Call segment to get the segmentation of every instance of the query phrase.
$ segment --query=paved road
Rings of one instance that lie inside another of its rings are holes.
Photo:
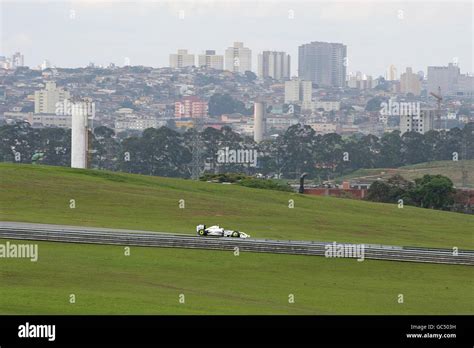
[[[214,237],[200,237],[191,235],[144,231],[57,225],[11,222],[0,222],[0,239],[7,239],[64,242],[138,246],[187,248],[234,251],[238,247],[240,252],[259,252],[304,255],[325,256],[328,247],[334,243],[309,241],[292,241],[257,239],[218,238]],[[450,249],[442,249],[394,246],[370,244],[364,244],[363,257],[367,259],[451,264],[474,265],[474,250],[458,250],[457,255]],[[362,255],[356,253],[351,244],[343,244],[344,248],[353,252],[352,257],[357,259]]]

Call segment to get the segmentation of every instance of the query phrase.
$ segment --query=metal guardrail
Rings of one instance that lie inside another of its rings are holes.
[[[28,224],[0,223],[0,239],[30,240],[60,242],[102,244],[136,246],[163,247],[184,248],[233,251],[238,246],[239,251],[302,255],[325,256],[326,246],[332,244],[327,242],[267,240],[263,239],[242,239],[211,237],[202,237],[169,233],[119,230],[86,228],[76,227],[56,227],[52,225]],[[364,259],[434,263],[468,265],[474,265],[474,251],[468,250],[458,250],[456,255],[452,250],[427,248],[390,246],[369,244],[364,244]]]

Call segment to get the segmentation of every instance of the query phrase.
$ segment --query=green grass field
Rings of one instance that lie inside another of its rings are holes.
[[[410,207],[399,208],[393,204],[381,204],[340,198],[320,197],[283,192],[168,178],[164,178],[89,170],[76,170],[68,168],[9,164],[0,164],[0,220],[17,221],[163,231],[194,234],[197,223],[219,224],[225,227],[244,231],[256,238],[372,243],[399,245],[474,249],[474,216]],[[75,209],[70,208],[70,199],[75,199]],[[184,200],[184,209],[179,208],[179,200]],[[289,208],[289,200],[294,200],[294,208]]]
[[[400,167],[401,168],[384,168],[362,169],[356,171],[348,175],[336,179],[337,182],[341,182],[345,180],[357,179],[366,180],[374,180],[379,177],[387,179],[396,174],[401,174],[405,179],[412,180],[422,177],[427,174],[434,175],[440,174],[449,177],[453,182],[456,187],[463,187],[462,180],[462,166],[463,164],[467,174],[465,187],[474,188],[474,160],[466,160],[464,161],[436,161]]]
[[[132,247],[130,256],[124,256],[124,247],[39,242],[38,262],[22,259],[0,259],[0,314],[303,314],[473,314],[474,308],[473,266],[461,266],[422,264],[365,260],[361,262],[352,259],[328,259],[320,257],[242,253],[238,257],[230,252]],[[76,304],[69,304],[70,294],[75,294]],[[403,303],[398,303],[398,295],[403,294]],[[179,302],[180,294],[184,294],[184,304]],[[294,303],[289,303],[290,294],[294,295]]]
[[[328,259],[321,257],[245,253],[235,256],[232,252],[199,250],[132,247],[130,256],[125,256],[123,247],[39,242],[39,262],[22,259],[0,259],[0,314],[473,314],[473,267],[365,260],[361,262],[351,259]],[[248,232],[255,238],[298,239],[444,247],[473,248],[474,217],[466,215],[408,207],[326,197],[304,196],[294,193],[254,189],[233,185],[223,185],[185,180],[43,166],[0,164],[0,220],[48,223],[192,233],[197,223],[218,224]],[[76,304],[69,304],[70,293],[76,295]],[[185,295],[185,304],[179,303],[180,293]],[[75,199],[76,208],[70,209],[70,199]],[[295,303],[288,303],[290,293],[294,295]],[[398,295],[403,293],[404,303],[398,303]],[[288,208],[289,200],[294,200],[294,208]],[[183,198],[185,209],[178,207]]]

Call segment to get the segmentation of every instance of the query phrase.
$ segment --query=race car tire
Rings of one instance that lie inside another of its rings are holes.
[[[202,229],[198,231],[198,235],[201,236],[205,236],[207,234],[205,230],[203,229]]]
[[[240,235],[238,231],[234,231],[232,234],[232,237],[236,238],[240,236]]]

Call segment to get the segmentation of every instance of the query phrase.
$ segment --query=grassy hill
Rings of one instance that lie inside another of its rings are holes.
[[[344,180],[354,179],[365,180],[375,180],[380,177],[386,179],[396,174],[401,174],[405,179],[413,180],[427,174],[435,175],[440,174],[449,177],[453,182],[456,187],[463,187],[462,182],[462,165],[464,164],[465,169],[467,172],[467,178],[465,187],[474,188],[474,160],[466,160],[464,161],[438,161],[423,163],[395,168],[382,168],[364,169],[358,170],[350,174],[336,179],[336,181],[341,182]]]
[[[473,267],[366,260],[361,262],[351,259],[329,259],[321,257],[250,253],[241,252],[237,257],[231,252],[200,250],[132,247],[130,256],[125,256],[123,247],[94,245],[39,242],[39,258],[37,263],[26,259],[0,259],[0,314],[473,314]],[[298,194],[200,182],[96,171],[40,166],[0,164],[0,220],[21,221],[194,233],[194,226],[199,222],[216,223],[246,231],[258,238],[305,239],[345,242],[359,242],[446,247],[473,248],[472,231],[474,218],[470,216],[408,207],[401,209],[391,205],[325,197],[303,196]],[[69,304],[70,293],[76,295],[76,304]],[[288,199],[294,199],[295,208],[288,208]],[[404,295],[404,304],[397,303],[399,293]],[[75,199],[76,208],[70,209],[70,199]],[[180,199],[184,199],[185,209],[178,208]],[[181,294],[185,295],[185,304],[178,302]],[[288,301],[290,294],[294,295],[294,304]]]
[[[326,197],[318,197],[293,193],[246,188],[235,185],[224,185],[178,179],[153,177],[101,171],[30,165],[0,164],[0,220],[137,229],[194,234],[197,223],[217,224],[247,232],[256,238],[291,239],[421,246],[474,249],[472,234],[474,227],[474,216],[410,207],[399,208],[395,205]],[[184,210],[179,207],[179,200],[184,200]],[[69,208],[72,198],[75,202],[75,209]],[[294,200],[294,208],[289,208],[289,200]]]
[[[124,247],[40,242],[38,263],[23,259],[0,259],[0,314],[296,314],[300,315],[315,314],[473,314],[474,267],[467,266],[422,264],[366,260],[361,262],[351,259],[327,259],[322,257],[244,253],[237,256],[230,252],[199,250],[132,247],[130,256],[124,256]],[[76,296],[76,304],[69,304],[70,293]],[[398,295],[403,293],[404,303],[398,303]],[[178,302],[181,294],[185,296],[185,303]],[[294,295],[294,303],[289,303],[290,294]]]

